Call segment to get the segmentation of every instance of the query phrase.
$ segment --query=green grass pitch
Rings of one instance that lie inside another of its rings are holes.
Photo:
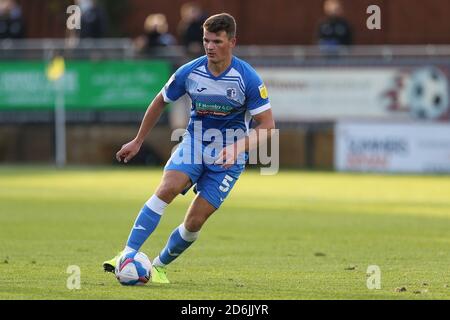
[[[261,176],[258,171],[249,170],[243,174],[223,206],[206,224],[198,241],[168,268],[171,285],[148,284],[142,287],[122,287],[111,274],[103,273],[101,262],[113,256],[123,247],[138,211],[155,189],[160,180],[162,169],[118,167],[110,168],[70,168],[62,170],[45,167],[5,167],[0,167],[0,299],[450,299],[450,180],[448,176],[402,176],[283,171],[274,176]],[[187,196],[179,196],[167,209],[158,228],[141,249],[152,259],[164,245],[171,230],[181,222],[193,195],[190,191]],[[368,265],[378,265],[381,271],[381,289],[368,290],[366,283]],[[81,290],[69,290],[66,285],[69,275],[66,271],[69,265],[78,265],[81,271]],[[397,292],[403,286],[407,291]]]

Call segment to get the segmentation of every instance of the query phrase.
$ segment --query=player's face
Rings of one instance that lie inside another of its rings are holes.
[[[209,61],[213,63],[219,63],[230,58],[232,54],[232,50],[235,46],[236,42],[236,38],[229,39],[225,31],[221,31],[217,33],[209,32],[204,29],[203,45],[204,45],[205,52]]]

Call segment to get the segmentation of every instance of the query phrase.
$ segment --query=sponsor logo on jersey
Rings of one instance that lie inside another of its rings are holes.
[[[211,104],[199,102],[195,102],[196,107],[196,111],[198,115],[214,115],[225,116],[229,114],[233,111],[233,107],[228,105]]]

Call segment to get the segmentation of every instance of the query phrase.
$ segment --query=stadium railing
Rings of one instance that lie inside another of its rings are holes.
[[[80,40],[72,39],[48,39],[6,39],[0,40],[0,59],[45,59],[55,53],[66,54],[71,58],[91,58],[93,51],[102,55],[98,58],[109,59],[130,59],[146,57],[154,57],[172,59],[183,59],[188,57],[183,46],[174,46],[155,48],[149,53],[140,53],[134,48],[132,39],[122,38],[84,39]],[[315,45],[238,45],[235,50],[236,55],[246,58],[282,59],[286,62],[292,61],[297,62],[312,59],[327,59],[333,57],[343,59],[349,58],[353,59],[366,58],[388,61],[393,59],[417,57],[440,58],[450,57],[450,45],[431,45],[364,45],[342,46],[328,51]]]
[[[235,54],[257,67],[283,66],[287,67],[332,66],[375,66],[437,64],[449,64],[450,58],[450,45],[357,45],[349,47],[340,47],[331,51],[316,46],[252,45],[242,45],[236,47]],[[161,59],[170,61],[174,69],[188,60],[192,59],[182,46],[175,46],[156,48],[148,52],[139,52],[134,48],[132,39],[127,38],[85,39],[81,40],[67,39],[46,39],[0,40],[0,61],[48,61],[56,55],[63,55],[66,59],[98,61],[102,60],[138,60]],[[316,141],[317,134],[329,134],[333,127],[333,121],[295,121],[278,121],[278,127],[299,132],[302,138],[305,152],[302,165],[308,167],[314,167],[314,155],[318,147]],[[67,112],[67,123],[113,123],[134,124],[142,119],[143,111],[125,111],[116,110],[112,111],[93,112],[89,111],[79,112]],[[31,111],[2,110],[0,114],[0,124],[44,124],[53,122],[53,113],[49,111]],[[163,120],[163,126],[168,123]]]

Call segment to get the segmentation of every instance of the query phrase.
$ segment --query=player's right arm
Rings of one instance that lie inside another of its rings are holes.
[[[151,103],[147,109],[142,121],[138,132],[135,138],[129,142],[123,145],[120,150],[116,154],[116,158],[118,162],[124,161],[125,164],[134,157],[139,151],[146,136],[156,124],[162,113],[166,104],[163,97],[162,93],[160,92]]]
[[[134,157],[139,151],[146,136],[155,125],[162,113],[166,104],[176,101],[178,99],[186,93],[185,84],[186,78],[192,65],[198,59],[181,67],[171,76],[160,92],[151,103],[147,109],[142,121],[138,132],[135,138],[129,142],[123,145],[121,149],[116,154],[117,161],[121,162],[123,158],[124,163],[126,163]]]

